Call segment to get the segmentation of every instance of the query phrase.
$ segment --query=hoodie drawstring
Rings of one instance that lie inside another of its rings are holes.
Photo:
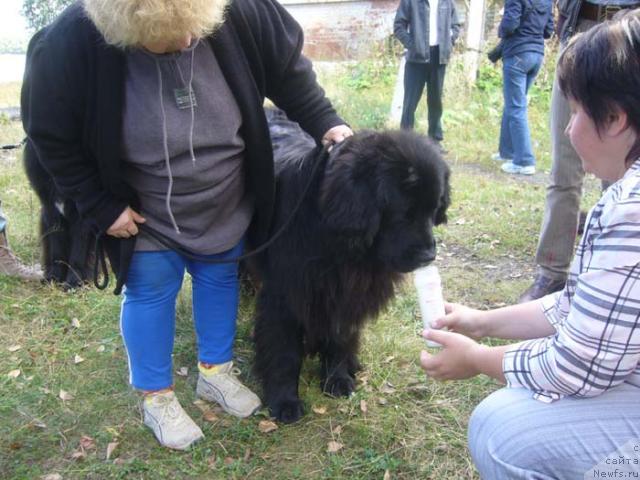
[[[194,151],[193,138],[194,134],[195,114],[195,109],[194,102],[192,97],[193,93],[192,87],[194,74],[194,57],[197,46],[191,49],[191,57],[190,76],[188,86],[188,90],[190,101],[190,107],[191,117],[190,130],[189,143],[191,158],[195,167],[196,159]]]
[[[177,234],[181,233],[179,228],[175,220],[171,207],[171,199],[173,184],[173,177],[171,169],[168,145],[168,138],[166,114],[163,97],[163,84],[161,68],[158,59],[155,60],[158,78],[160,106],[161,107],[162,119],[163,144],[165,164],[168,175],[168,186],[165,198],[165,203],[169,217],[173,227]]]

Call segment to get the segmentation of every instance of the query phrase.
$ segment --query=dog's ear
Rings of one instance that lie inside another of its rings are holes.
[[[352,248],[367,248],[371,246],[379,229],[381,217],[375,192],[371,185],[372,177],[376,175],[373,171],[368,175],[363,172],[358,172],[358,159],[352,155],[342,155],[331,160],[333,164],[327,169],[321,191],[319,207],[324,226],[338,237],[347,241]]]

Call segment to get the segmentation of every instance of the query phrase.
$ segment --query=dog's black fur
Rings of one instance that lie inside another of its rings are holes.
[[[83,221],[72,200],[62,196],[56,187],[52,178],[42,166],[33,145],[27,140],[24,152],[24,166],[28,178],[41,203],[40,224],[40,229],[42,253],[42,264],[45,281],[58,283],[67,289],[79,287],[91,278],[94,258],[95,236],[87,222]]]
[[[357,355],[362,327],[367,319],[375,317],[393,296],[395,285],[404,273],[431,262],[436,253],[432,227],[446,221],[446,210],[450,202],[448,167],[436,149],[425,136],[403,131],[358,133],[337,146],[327,155],[293,123],[286,120],[279,112],[267,111],[276,160],[277,193],[274,232],[285,222],[310,179],[313,166],[321,162],[303,202],[285,233],[272,244],[258,262],[262,284],[258,295],[255,332],[256,354],[256,370],[262,382],[264,399],[274,417],[286,423],[295,422],[304,413],[298,394],[299,376],[304,355],[319,353],[321,364],[321,389],[332,396],[349,396],[355,389],[355,374],[359,367]]]

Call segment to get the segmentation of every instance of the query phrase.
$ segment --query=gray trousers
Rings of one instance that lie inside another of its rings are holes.
[[[557,75],[554,80],[551,103],[550,122],[552,150],[552,164],[550,180],[547,190],[544,213],[536,255],[536,262],[539,267],[539,273],[555,280],[566,280],[573,255],[576,238],[584,173],[580,159],[565,133],[570,117],[570,108],[567,100],[558,87]],[[586,31],[597,23],[589,20],[579,20],[576,31]]]
[[[589,398],[565,398],[550,404],[543,403],[532,398],[532,392],[523,388],[503,388],[490,395],[476,407],[469,422],[468,442],[471,455],[482,478],[488,480],[526,479],[531,480],[579,480],[595,478],[640,478],[640,387],[624,383],[595,397]],[[620,456],[628,458],[630,462],[620,463]]]
[[[2,203],[0,199],[0,233],[2,233],[5,231],[7,220],[6,222],[6,218],[4,215],[2,211]]]

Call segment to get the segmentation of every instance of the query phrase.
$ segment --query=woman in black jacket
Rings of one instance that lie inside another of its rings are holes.
[[[309,61],[301,55],[302,31],[295,21],[274,0],[235,0],[228,5],[224,0],[86,0],[73,4],[50,25],[35,35],[29,47],[22,99],[24,126],[28,136],[27,154],[35,155],[54,179],[61,193],[75,202],[80,213],[94,225],[98,235],[104,234],[104,245],[117,277],[116,294],[125,286],[120,325],[128,355],[131,385],[145,392],[144,419],[163,446],[185,450],[203,434],[180,406],[172,391],[171,359],[175,318],[175,302],[186,269],[192,275],[194,320],[198,343],[199,375],[197,395],[220,404],[229,412],[244,418],[260,407],[259,399],[236,379],[231,363],[238,297],[236,264],[212,264],[190,260],[139,232],[138,225],[144,222],[193,253],[216,258],[237,257],[248,231],[254,242],[262,242],[268,232],[273,208],[274,190],[273,159],[262,103],[267,96],[320,143],[338,142],[351,133],[318,86]]]

